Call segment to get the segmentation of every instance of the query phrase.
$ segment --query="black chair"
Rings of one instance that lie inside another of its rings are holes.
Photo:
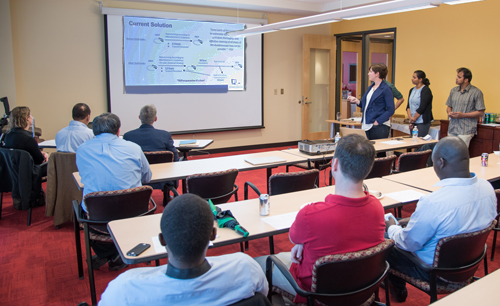
[[[272,266],[274,263],[274,268],[278,268],[292,286],[298,295],[306,297],[308,306],[314,306],[316,301],[328,305],[369,305],[374,302],[378,295],[378,291],[380,284],[386,277],[389,267],[386,259],[394,244],[393,240],[389,239],[371,248],[355,252],[324,256],[318,259],[313,266],[311,291],[307,291],[300,288],[286,266],[276,257],[272,255],[268,257],[266,264],[266,276],[270,287],[268,299],[270,299],[272,292],[277,293],[293,301],[294,296],[280,288],[276,287],[272,285]],[[386,303],[390,306],[389,292],[387,289],[386,294]]]
[[[394,161],[398,157],[394,155],[386,157],[376,158],[375,159],[374,164],[371,171],[370,172],[365,179],[376,178],[382,178],[380,177],[391,175],[393,167]]]
[[[496,218],[497,222],[497,226],[493,228],[493,234],[494,232],[493,239],[491,254],[491,261],[493,261],[496,247],[497,234],[500,230],[500,189],[495,190],[495,191],[497,199],[497,212],[498,214]]]
[[[169,163],[173,162],[174,158],[174,154],[170,151],[151,151],[147,152],[143,152],[150,165],[154,164],[165,163]],[[163,195],[163,207],[169,202],[170,198],[170,190],[173,190],[169,187],[177,188],[178,184],[176,180],[175,182],[158,183],[146,184],[156,189],[162,189]],[[165,184],[170,184],[168,186]]]
[[[299,191],[315,188],[319,175],[319,170],[315,169],[297,172],[278,173],[269,177],[269,184],[268,188],[270,196]],[[261,193],[260,191],[255,185],[250,182],[245,182],[244,187],[244,199],[248,200],[248,187],[252,188],[260,197]],[[273,236],[269,236],[270,253],[274,255],[274,247]],[[245,243],[245,250],[248,250],[248,240]]]
[[[394,173],[397,173],[410,171],[420,169],[427,167],[427,161],[431,154],[432,154],[432,150],[428,149],[430,150],[423,151],[409,152],[401,154],[397,159]]]
[[[80,230],[79,223],[83,224],[89,279],[89,284],[91,293],[92,305],[96,305],[96,295],[94,277],[92,263],[91,244],[91,240],[98,241],[102,243],[114,243],[108,231],[107,225],[110,221],[147,215],[155,212],[157,207],[151,196],[153,188],[149,186],[142,186],[123,190],[96,192],[90,193],[84,196],[84,200],[87,210],[87,218],[84,217],[82,208],[78,201],[73,200],[73,207],[75,215],[74,229],[79,278],[83,280],[83,269],[80,236]]]
[[[27,151],[15,149],[0,148],[0,220],[2,210],[3,192],[12,192],[12,196],[14,208],[21,210],[28,210],[27,225],[31,226],[31,216],[32,206],[41,191],[42,178],[40,174],[41,165],[35,165],[31,156]]]
[[[494,220],[487,228],[474,232],[451,236],[440,239],[437,244],[432,266],[425,264],[416,256],[397,247],[393,249],[407,257],[420,268],[429,273],[430,278],[429,282],[404,274],[394,269],[390,269],[389,273],[404,279],[406,282],[430,295],[430,303],[437,301],[437,294],[444,294],[451,293],[467,285],[473,281],[475,273],[482,260],[484,264],[485,275],[489,274],[488,273],[486,253],[487,249],[486,240],[491,230],[496,225],[496,220]]]
[[[186,189],[188,193],[195,194],[207,200],[211,199],[213,204],[222,204],[228,202],[230,198],[234,195],[236,201],[238,201],[238,194],[237,196],[238,186],[234,183],[238,174],[238,169],[230,169],[225,171],[196,174],[187,177],[185,181],[186,183]],[[174,192],[174,196],[178,196],[178,191],[170,189]]]

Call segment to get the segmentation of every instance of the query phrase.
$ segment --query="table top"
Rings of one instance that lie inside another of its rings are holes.
[[[419,147],[425,144],[434,143],[439,142],[436,140],[425,141],[420,138],[419,137],[415,143],[412,138],[395,137],[391,138],[380,139],[374,140],[374,146],[376,151],[379,152],[389,151],[403,149]],[[312,160],[320,160],[326,158],[332,158],[334,155],[334,153],[323,154],[317,155],[310,155],[302,152],[298,149],[287,149],[280,151],[290,154],[304,158]],[[387,144],[391,141],[396,141],[399,143]]]
[[[191,140],[193,139],[174,139],[174,146],[179,149],[185,149],[183,150],[190,149],[188,150],[199,149],[203,149],[215,141],[212,139],[197,139],[197,144],[195,145],[180,145],[180,141]],[[42,142],[38,144],[39,148],[56,148],[56,144],[55,139],[50,139],[52,140],[47,140]]]
[[[421,169],[395,174],[383,177],[383,178],[392,181],[397,182],[418,188],[429,191],[436,191],[442,187],[432,187],[440,181],[432,167],[429,167]],[[495,154],[489,154],[489,160],[488,167],[481,167],[481,157],[475,157],[470,159],[470,171],[476,174],[478,178],[481,178],[490,181],[494,181],[500,178],[500,163],[499,156]]]
[[[194,174],[222,171],[230,169],[237,169],[241,171],[255,170],[260,169],[280,166],[293,164],[308,161],[306,158],[284,153],[280,151],[269,151],[265,152],[219,157],[170,163],[154,164],[150,165],[152,176],[150,183],[156,183],[166,181],[182,179]],[[245,161],[245,159],[252,158],[262,158],[265,157],[279,157],[285,161],[280,162],[256,165],[253,165]],[[80,176],[77,171],[72,174],[80,189],[84,188]]]
[[[326,120],[326,122],[331,123],[342,125],[357,126],[362,126],[362,123],[360,122],[353,121],[346,119],[341,119],[340,121],[338,120]]]
[[[259,216],[259,198],[218,205],[222,210],[230,210],[243,227],[251,234],[244,238],[233,230],[225,228],[218,229],[218,236],[213,243],[214,247],[226,245],[269,236],[281,233],[288,232],[289,228],[277,229],[261,219],[298,211],[303,204],[313,202],[324,201],[326,196],[335,192],[335,186],[319,188],[273,196],[270,196],[270,216]],[[129,264],[143,262],[167,257],[166,251],[159,253],[152,247],[137,257],[125,256],[127,252],[139,243],[147,243],[152,244],[152,238],[157,237],[160,232],[160,224],[161,214],[113,221],[107,224],[111,234],[124,261]],[[364,181],[366,185],[372,190],[380,191],[384,194],[400,191],[414,190],[426,194],[426,192],[397,183],[377,178]],[[411,201],[406,203],[384,196],[380,200],[385,209],[415,202]]]
[[[500,282],[500,270],[497,270],[489,274],[459,290],[440,299],[432,305],[434,306],[463,305],[493,305],[498,303],[498,296],[497,292]]]

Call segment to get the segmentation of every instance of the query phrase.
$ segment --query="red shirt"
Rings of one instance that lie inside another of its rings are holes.
[[[304,245],[301,264],[292,263],[290,271],[294,278],[302,289],[310,291],[312,282],[312,269],[316,260],[323,256],[362,250],[372,247],[384,241],[385,224],[383,207],[378,199],[368,194],[362,198],[349,198],[337,195],[328,195],[324,202],[319,202],[308,205],[299,211],[296,218],[289,231],[290,239],[295,243]],[[294,302],[305,303],[307,299],[297,295]]]

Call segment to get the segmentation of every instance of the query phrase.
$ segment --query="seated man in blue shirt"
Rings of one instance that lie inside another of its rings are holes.
[[[69,126],[62,129],[57,133],[55,139],[56,143],[57,151],[62,152],[66,152],[75,153],[77,148],[84,142],[94,137],[92,130],[87,127],[89,123],[91,111],[88,105],[84,103],[77,103],[73,108],[72,112],[72,116],[73,120],[70,122]]]
[[[171,151],[174,155],[173,161],[175,162],[179,160],[178,152],[174,145],[174,142],[170,133],[164,130],[159,130],[154,128],[153,125],[157,120],[157,111],[154,105],[150,104],[142,107],[140,111],[139,118],[141,121],[141,126],[137,129],[125,133],[123,139],[137,143],[145,152],[160,151]],[[177,181],[168,181],[170,182],[152,184],[151,186],[156,189],[162,189],[164,194],[163,204],[164,206],[168,203],[170,199],[168,195],[169,194],[168,189],[166,189],[164,185],[168,184],[168,185],[177,187]]]
[[[152,174],[148,162],[141,149],[137,144],[118,138],[121,124],[120,120],[117,116],[111,113],[103,113],[95,118],[93,122],[93,130],[95,138],[88,140],[79,147],[76,152],[76,162],[83,185],[84,183],[83,197],[91,192],[106,191],[111,191],[132,188],[142,186],[143,183],[147,183],[151,180]],[[92,246],[96,255],[92,258],[94,269],[98,269],[107,262],[110,270],[117,270],[126,266],[121,259],[114,244],[107,244],[96,242]],[[85,204],[82,200],[82,208],[86,212]]]
[[[435,186],[443,187],[430,194],[421,197],[414,212],[410,218],[402,219],[399,224],[407,227],[396,226],[393,220],[386,221],[386,227],[389,238],[394,239],[399,248],[413,253],[426,264],[432,265],[434,255],[437,243],[442,238],[459,234],[477,231],[488,227],[496,216],[497,201],[494,190],[490,184],[469,171],[469,157],[467,145],[459,137],[449,136],[440,140],[433,151],[432,158],[435,171],[440,180]],[[429,281],[429,274],[415,265],[411,260],[396,251],[392,251],[388,261],[392,269],[422,280]],[[407,295],[406,284],[404,280],[390,273],[389,275],[390,282],[393,286],[391,292],[399,302],[405,302]]]
[[[267,296],[268,290],[268,283],[260,266],[249,256],[243,253],[236,253],[212,257],[206,257],[209,241],[215,239],[217,229],[214,225],[214,217],[209,205],[206,201],[194,194],[184,194],[174,199],[164,210],[160,224],[162,235],[166,243],[166,248],[168,255],[168,263],[164,266],[136,268],[125,272],[109,283],[100,300],[99,306],[118,305],[126,306],[131,305],[137,306],[182,305],[200,305],[209,306],[228,305],[253,296],[257,291]]]

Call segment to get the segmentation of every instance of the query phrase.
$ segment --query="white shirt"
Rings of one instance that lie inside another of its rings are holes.
[[[189,279],[176,279],[166,275],[167,266],[136,268],[125,272],[109,283],[100,300],[98,306],[117,305],[123,306],[142,305],[148,306],[173,305],[197,305],[212,306],[228,305],[252,296],[257,292],[267,295],[268,291],[268,283],[262,270],[256,261],[244,253],[235,253],[214,257],[206,257],[211,266],[210,270],[197,278]]]
[[[432,265],[437,242],[442,238],[458,234],[473,232],[488,227],[496,216],[497,200],[493,187],[486,180],[477,178],[475,174],[471,173],[472,178],[452,178],[444,179],[433,186],[443,186],[439,190],[421,197],[406,229],[395,225],[389,227],[388,232],[389,238],[394,239],[397,246],[405,250],[412,252],[427,264]]]
[[[77,148],[84,142],[90,139],[94,138],[93,131],[87,127],[84,123],[74,120],[70,122],[69,126],[62,129],[56,134],[55,142],[56,142],[57,151],[62,152],[68,152],[75,153]]]

